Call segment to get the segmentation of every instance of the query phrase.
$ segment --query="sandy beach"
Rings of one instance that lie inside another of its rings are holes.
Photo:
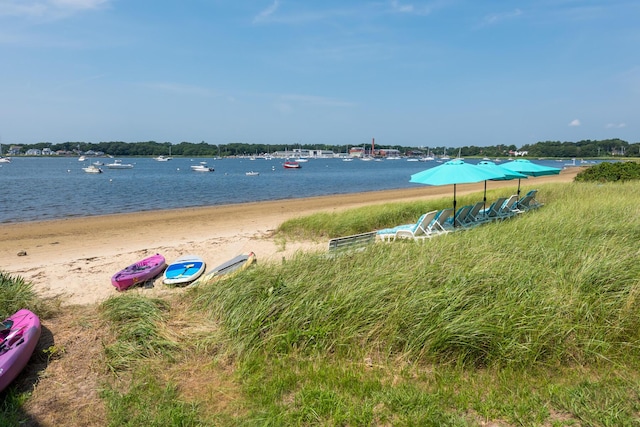
[[[158,211],[0,225],[0,270],[19,276],[33,283],[35,290],[44,297],[61,296],[64,305],[87,304],[99,302],[118,293],[110,282],[111,276],[119,270],[151,254],[160,253],[170,262],[182,255],[195,254],[202,257],[210,268],[237,255],[254,251],[259,263],[278,262],[300,250],[325,249],[327,242],[288,242],[284,245],[278,244],[272,236],[274,230],[287,219],[320,211],[333,212],[367,205],[429,198],[452,197],[453,186],[434,187],[426,186],[420,188],[251,203],[199,208]],[[522,184],[528,188],[547,182],[571,182],[581,168],[567,168],[559,175],[526,179]],[[149,295],[180,291],[163,286],[157,278],[152,289],[134,288],[126,292],[140,292]],[[517,187],[517,181],[488,182],[487,189],[507,188],[514,193]],[[457,195],[482,191],[484,183],[457,186]]]

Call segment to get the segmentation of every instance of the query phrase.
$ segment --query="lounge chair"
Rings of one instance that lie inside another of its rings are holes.
[[[439,211],[431,211],[421,216],[415,224],[406,224],[391,228],[379,230],[377,232],[378,237],[383,241],[391,241],[397,238],[412,238],[415,240],[430,237],[439,233],[439,229],[434,228],[434,220],[438,212]]]
[[[530,190],[527,194],[518,201],[516,205],[517,210],[521,213],[533,209],[535,209],[544,205],[535,199],[538,190]]]
[[[463,229],[468,226],[467,219],[468,215],[472,208],[472,205],[467,205],[460,208],[456,211],[456,214],[447,221],[449,225],[453,226],[454,228]],[[455,219],[455,225],[454,222],[454,217]]]
[[[504,202],[498,213],[500,218],[501,219],[505,219],[513,216],[517,214],[518,212],[516,205],[518,201],[518,195],[513,195]]]
[[[443,209],[439,211],[434,219],[434,225],[435,229],[441,232],[449,232],[453,230],[453,226],[449,220],[453,215],[454,210],[451,208],[446,208],[448,209]]]
[[[486,222],[487,221],[492,221],[500,218],[500,211],[502,207],[507,199],[504,197],[500,197],[494,202],[490,206],[490,207],[482,211],[481,212]]]
[[[467,216],[464,221],[465,221],[467,227],[479,225],[488,221],[487,217],[486,219],[482,211],[484,206],[484,202],[480,201],[473,205]]]

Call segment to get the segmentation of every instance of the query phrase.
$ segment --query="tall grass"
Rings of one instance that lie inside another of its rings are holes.
[[[547,206],[511,220],[482,226],[470,231],[434,238],[422,244],[407,242],[375,245],[364,251],[331,258],[323,254],[302,254],[280,266],[259,266],[246,274],[196,291],[196,306],[222,322],[228,344],[237,354],[331,354],[341,358],[373,354],[413,361],[461,364],[467,366],[526,366],[606,359],[620,362],[640,354],[640,319],[636,314],[640,308],[640,266],[637,261],[640,254],[640,187],[636,184],[545,186],[541,191]]]
[[[102,391],[102,397],[106,400],[109,417],[108,425],[116,427],[125,426],[177,426],[192,427],[208,425],[198,419],[197,405],[181,400],[175,384],[161,384],[152,373],[143,369],[135,373],[128,391],[108,389]]]
[[[156,356],[171,358],[172,352],[178,347],[164,324],[170,307],[168,302],[160,299],[152,299],[137,295],[128,294],[110,298],[100,305],[101,316],[108,321],[115,338],[114,342],[105,347],[108,367],[114,372],[131,368],[136,361]]]
[[[26,308],[33,311],[42,306],[41,302],[37,297],[30,282],[25,281],[24,278],[0,271],[0,319],[2,320],[13,314],[20,309]]]

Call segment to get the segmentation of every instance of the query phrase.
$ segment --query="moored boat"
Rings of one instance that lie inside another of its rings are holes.
[[[107,164],[106,167],[112,169],[129,169],[134,167],[134,165],[132,164],[126,163],[122,163],[122,161],[120,160],[114,160],[114,162],[112,163]]]
[[[96,174],[103,173],[103,170],[100,168],[92,164],[92,165],[87,166],[82,168],[84,172],[89,173]]]
[[[207,162],[202,161],[204,162],[200,162],[200,164],[190,166],[191,170],[198,172],[214,172],[214,168],[210,167],[207,166]]]
[[[284,168],[287,169],[297,169],[301,168],[301,166],[298,162],[294,161],[285,161],[283,165]]]

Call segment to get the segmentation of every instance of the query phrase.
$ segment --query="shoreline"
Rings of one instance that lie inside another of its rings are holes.
[[[447,197],[453,197],[452,185],[444,186],[427,186],[408,189],[390,190],[212,206],[70,218],[32,222],[0,224],[0,269],[7,273],[20,276],[33,283],[35,292],[44,297],[61,296],[65,305],[97,303],[118,293],[110,282],[111,276],[124,267],[154,253],[162,253],[169,263],[180,256],[190,253],[200,255],[210,268],[242,253],[255,252],[259,262],[271,262],[290,257],[300,250],[326,249],[326,242],[296,242],[276,243],[272,237],[273,232],[283,222],[291,218],[321,211],[335,212],[367,205]],[[549,182],[571,182],[582,167],[564,169],[559,175],[531,178],[522,181],[522,186],[530,187]],[[156,279],[152,289],[133,288],[129,291],[158,294],[177,290],[161,285],[161,279]],[[457,185],[457,196],[484,190],[482,183]],[[517,181],[488,181],[487,189],[509,188],[515,193]],[[23,256],[17,255],[22,251],[27,253]]]

